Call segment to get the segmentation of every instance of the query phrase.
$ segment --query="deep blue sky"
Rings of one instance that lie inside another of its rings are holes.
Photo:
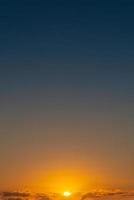
[[[45,177],[44,173],[44,169],[54,168],[53,170],[66,167],[75,169],[79,167],[87,177],[86,170],[89,171],[89,178],[93,174],[92,181],[96,175],[101,185],[132,187],[134,183],[134,176],[133,172],[134,162],[133,156],[134,152],[133,120],[134,100],[134,4],[133,0],[76,0],[11,0],[0,0],[0,111],[1,126],[0,131],[0,170],[1,181],[0,185],[4,188],[12,187],[17,188],[17,181],[20,180],[19,184],[33,184],[32,180],[35,174]],[[8,163],[12,163],[9,170]],[[77,158],[76,164],[73,162]],[[100,178],[100,173],[103,178]]]
[[[71,81],[79,83],[82,82],[89,82],[89,78],[94,79],[106,78],[112,75],[112,79],[118,76],[120,83],[120,76],[126,73],[127,80],[131,79],[133,73],[134,53],[134,28],[133,24],[134,18],[134,4],[132,0],[102,1],[97,0],[83,1],[37,1],[33,0],[16,1],[0,0],[0,52],[1,78],[4,79],[10,74],[9,76],[16,80],[16,84],[21,81],[24,82],[20,78],[21,74],[30,78],[26,74],[31,74],[33,81],[39,80],[44,73],[46,79],[51,82],[53,79],[57,78],[61,83],[65,81],[69,82]],[[32,72],[26,72],[24,68],[32,68]],[[124,76],[121,84],[124,84]]]

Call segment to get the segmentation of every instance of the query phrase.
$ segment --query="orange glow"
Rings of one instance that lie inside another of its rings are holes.
[[[64,192],[70,192],[72,197],[73,193],[74,194],[78,192],[84,192],[90,189],[90,190],[100,188],[101,184],[100,185],[100,180],[104,180],[105,181],[104,177],[103,177],[99,174],[97,170],[93,169],[88,169],[84,166],[79,165],[76,169],[76,167],[75,164],[70,166],[62,166],[62,165],[59,167],[56,166],[55,162],[51,168],[49,168],[46,172],[43,167],[42,170],[38,171],[34,181],[35,185],[37,185],[36,188],[38,187],[38,191],[41,192],[52,192],[59,193],[62,197],[64,196]]]
[[[72,170],[58,170],[56,169],[52,171],[47,173],[47,175],[42,173],[40,176],[40,178],[35,182],[41,187],[43,191],[47,191],[54,192],[58,193],[64,196],[64,192],[76,193],[77,192],[83,190],[84,187],[85,189],[85,184],[87,184],[87,178],[86,174],[81,174],[83,173],[79,170],[80,171]]]

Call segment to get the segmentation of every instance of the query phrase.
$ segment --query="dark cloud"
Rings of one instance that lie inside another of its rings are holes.
[[[2,192],[1,195],[3,200],[31,200],[29,199],[38,200],[49,200],[51,199],[48,195],[44,194],[34,194],[30,193],[16,192]]]
[[[13,197],[11,196],[20,197],[29,197],[31,195],[29,193],[25,193],[15,192],[3,192],[2,195],[4,197]]]

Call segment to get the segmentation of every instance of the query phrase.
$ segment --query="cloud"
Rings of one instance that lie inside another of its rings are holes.
[[[82,194],[81,200],[85,200],[90,198],[105,197],[109,197],[113,196],[120,197],[134,197],[134,191],[127,191],[115,190],[113,191],[103,191],[89,192],[83,195]]]
[[[100,191],[96,191],[88,192],[84,194],[79,194],[78,196],[78,200],[85,200],[92,199],[96,200],[101,199],[123,199],[129,197],[131,198],[129,199],[134,199],[134,191],[129,191],[113,190],[109,191],[103,190],[98,190]],[[1,200],[54,200],[59,199],[59,195],[58,194],[44,193],[38,193],[34,194],[32,193],[14,192],[2,192],[1,195]],[[76,199],[75,197],[74,199]]]
[[[26,193],[16,192],[2,192],[2,196],[5,197],[29,197],[30,195],[30,193]]]
[[[16,192],[2,192],[1,195],[2,199],[5,200],[50,200],[49,196],[45,194],[34,194],[30,193]]]

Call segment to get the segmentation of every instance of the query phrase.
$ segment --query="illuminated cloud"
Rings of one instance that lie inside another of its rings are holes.
[[[91,199],[92,198],[105,197],[109,197],[113,196],[112,197],[114,196],[118,198],[121,197],[134,197],[134,192],[132,191],[121,191],[116,190],[112,191],[105,191],[99,192],[101,191],[95,192],[89,192],[83,195],[82,194],[81,200]]]
[[[126,191],[116,190],[106,191],[100,190],[98,191],[88,192],[84,194],[75,195],[74,193],[73,198],[76,199],[75,196],[77,196],[77,199],[83,200],[94,199],[92,200],[105,199],[113,199],[111,200],[120,199],[128,199],[130,200],[134,198],[134,191]],[[0,194],[2,200],[55,200],[60,199],[60,195],[55,193],[54,194],[50,193],[30,193],[12,192],[4,192]]]

